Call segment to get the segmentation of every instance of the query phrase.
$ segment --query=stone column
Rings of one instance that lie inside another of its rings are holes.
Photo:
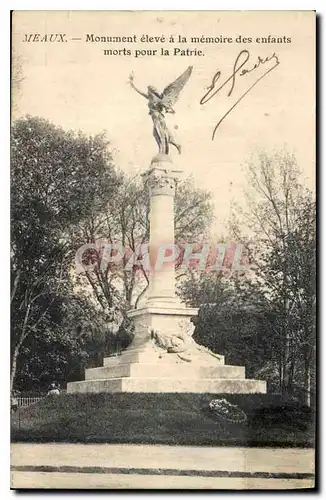
[[[175,261],[177,256],[175,248],[174,227],[174,200],[177,176],[181,172],[172,169],[172,163],[169,157],[164,155],[158,155],[153,159],[149,170],[146,175],[146,182],[149,190],[150,202],[150,236],[149,240],[150,282],[148,297],[147,306],[152,306],[177,305],[180,301],[176,298],[175,291]]]
[[[185,323],[193,329],[190,318],[197,315],[197,308],[187,308],[175,294],[175,255],[171,255],[174,248],[174,200],[177,179],[181,171],[173,169],[172,161],[168,156],[160,154],[154,157],[148,170],[143,176],[150,196],[150,221],[149,254],[150,265],[149,286],[146,303],[140,308],[128,311],[128,316],[133,319],[135,327],[135,334],[132,342],[128,348],[128,352],[136,350],[146,351],[145,358],[149,363],[158,354],[153,354],[153,343],[151,339],[151,331],[161,332],[168,337],[185,330]],[[164,262],[160,266],[160,261],[165,255],[170,257],[169,262]]]

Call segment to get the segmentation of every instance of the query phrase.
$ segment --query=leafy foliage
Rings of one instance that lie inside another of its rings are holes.
[[[11,383],[13,387],[17,366],[17,360],[22,347],[27,350],[27,338],[31,335],[36,339],[50,337],[53,333],[53,343],[57,341],[56,325],[60,318],[64,300],[72,291],[70,273],[76,242],[72,237],[72,228],[103,208],[118,185],[118,180],[113,167],[105,138],[101,135],[91,138],[67,132],[38,117],[26,117],[15,122],[12,129],[11,158],[11,263],[12,286],[11,295],[12,319],[12,370]],[[34,347],[30,339],[30,353]]]
[[[195,334],[197,341],[214,350],[227,355],[227,363],[246,364],[248,375],[268,379],[271,389],[281,391],[285,395],[298,395],[308,402],[310,393],[314,391],[315,354],[316,280],[316,207],[311,193],[300,184],[300,173],[293,155],[281,150],[272,155],[261,153],[247,165],[247,208],[241,210],[237,207],[237,214],[231,219],[232,239],[245,243],[252,273],[227,279],[220,274],[201,275],[194,280],[194,275],[182,284],[181,293],[189,304],[200,307],[200,311]]]

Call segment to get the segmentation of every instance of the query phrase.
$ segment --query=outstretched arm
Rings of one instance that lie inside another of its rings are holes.
[[[137,88],[134,83],[134,77],[132,73],[129,77],[129,82],[132,88],[139,94],[147,99],[148,99],[148,95],[144,93]]]

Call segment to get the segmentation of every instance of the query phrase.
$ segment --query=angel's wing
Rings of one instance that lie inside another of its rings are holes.
[[[162,94],[162,101],[161,101],[164,106],[169,107],[173,106],[178,99],[181,91],[185,85],[189,78],[192,72],[193,67],[189,66],[185,72],[180,76],[172,83],[165,88]]]

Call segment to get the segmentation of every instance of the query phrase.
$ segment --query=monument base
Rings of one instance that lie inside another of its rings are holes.
[[[266,387],[265,382],[254,380],[240,380],[236,379],[232,380],[228,379],[222,380],[201,380],[189,379],[185,380],[163,379],[154,379],[119,378],[115,379],[92,380],[74,382],[68,384],[68,393],[115,393],[119,392],[142,393],[186,393],[237,394],[266,393]]]
[[[120,355],[104,358],[104,362],[102,367],[86,369],[84,381],[73,382],[68,384],[67,393],[135,392],[150,393],[210,393],[214,394],[221,393],[266,393],[266,381],[245,379],[245,368],[241,366],[224,365],[224,356],[212,355],[204,348],[194,342],[194,346],[186,353],[168,353],[152,344],[140,349],[128,349]]]
[[[135,392],[150,393],[266,393],[266,381],[245,379],[245,367],[225,365],[224,356],[212,352],[208,349],[197,344],[192,337],[194,326],[191,320],[197,313],[197,309],[185,307],[176,299],[163,303],[161,298],[160,301],[152,301],[147,303],[146,307],[130,311],[129,316],[133,319],[135,326],[135,333],[134,338],[130,346],[120,354],[104,358],[103,367],[85,369],[85,380],[67,384],[67,393]]]

